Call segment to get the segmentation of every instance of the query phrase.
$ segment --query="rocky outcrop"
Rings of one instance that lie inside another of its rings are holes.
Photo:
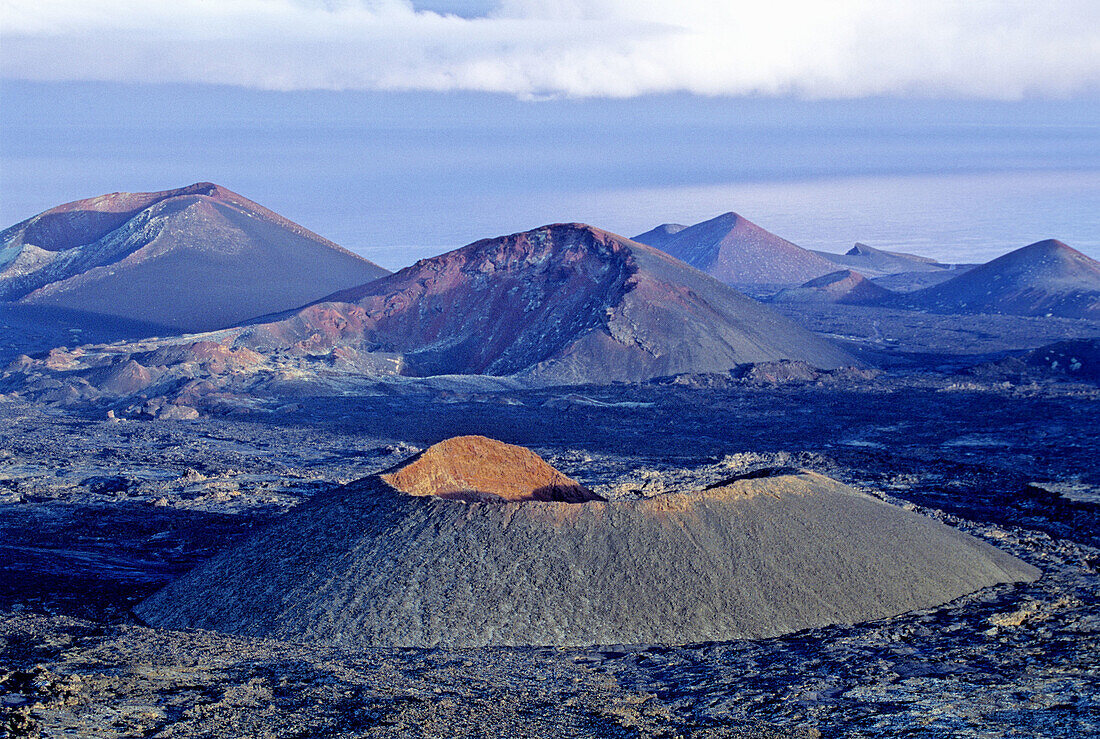
[[[483,454],[491,443],[466,439],[448,442],[381,476],[370,477],[310,500],[244,544],[229,549],[167,586],[134,609],[141,619],[159,627],[211,629],[245,635],[322,641],[347,647],[386,646],[579,645],[625,643],[682,643],[772,636],[818,626],[880,618],[941,604],[988,585],[1037,578],[1035,569],[989,545],[935,521],[885,503],[818,474],[787,469],[725,480],[703,489],[630,500],[532,501],[531,487],[559,479],[521,453]],[[485,497],[454,499],[453,490],[486,483]],[[438,459],[453,453],[462,459],[442,465],[448,473],[437,475]],[[393,486],[414,479],[415,496]],[[438,478],[442,495],[428,494]]]
[[[969,369],[968,373],[983,379],[1022,382],[1045,379],[1100,382],[1100,339],[1076,339],[1052,344],[990,362],[981,364]]]

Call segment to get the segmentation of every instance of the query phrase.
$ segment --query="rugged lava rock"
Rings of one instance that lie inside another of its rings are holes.
[[[295,308],[337,290],[380,277],[388,271],[237,194],[212,183],[199,183],[180,189],[148,193],[116,193],[60,205],[0,232],[0,300],[20,300],[23,304],[87,313],[90,326],[107,316],[157,325],[162,334],[201,331],[233,325],[262,314]]]
[[[986,544],[937,522],[876,500],[822,475],[799,471],[732,479],[703,490],[636,500],[570,502],[502,499],[501,491],[530,495],[532,487],[559,479],[538,464],[488,471],[489,465],[523,456],[488,440],[466,438],[448,442],[381,476],[369,477],[309,501],[253,538],[213,558],[138,605],[135,612],[149,624],[170,628],[201,628],[245,635],[323,641],[348,647],[387,646],[577,645],[625,643],[685,643],[771,636],[827,624],[875,619],[938,605],[992,584],[1035,579],[1039,571]],[[472,502],[402,492],[386,481],[412,480],[420,493],[431,479],[443,479],[442,493],[469,486],[473,468],[493,502]],[[466,455],[456,464],[447,450]]]
[[[1100,381],[1100,338],[1069,340],[1048,345],[1013,356],[974,367],[968,371],[977,377],[1023,381],[1027,379],[1054,378],[1072,380]]]

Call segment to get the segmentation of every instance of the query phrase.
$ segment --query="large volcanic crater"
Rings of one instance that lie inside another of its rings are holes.
[[[528,450],[479,437],[457,437],[430,448],[404,464],[314,498],[251,539],[212,558],[140,604],[134,611],[149,624],[172,628],[196,627],[254,636],[323,641],[346,647],[435,647],[686,643],[772,636],[818,626],[875,619],[938,605],[987,586],[1037,578],[1039,571],[989,545],[935,521],[885,503],[821,475],[800,470],[783,470],[726,480],[715,486],[639,499],[607,501],[551,467]]]
[[[306,319],[325,329],[332,322],[322,314],[334,305],[355,304],[363,313],[349,321],[372,342],[374,350],[405,353],[405,374],[422,376],[452,372],[456,366],[468,373],[509,374],[553,356],[586,331],[607,326],[610,311],[633,286],[638,267],[630,250],[611,235],[577,224],[556,224],[535,230],[494,239],[485,239],[458,250],[421,262],[378,283],[333,294],[324,303],[305,309],[313,313]]]

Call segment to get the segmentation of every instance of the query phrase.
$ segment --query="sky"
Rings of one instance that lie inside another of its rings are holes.
[[[396,0],[4,0],[0,3],[1,63],[7,79],[151,82],[213,82],[274,90],[408,90],[501,92],[521,96],[623,97],[680,91],[704,95],[787,94],[831,98],[883,95],[965,96],[992,99],[1069,96],[1097,92],[1100,82],[1100,4],[1093,0],[772,0],[510,0],[413,2]]]
[[[665,221],[695,222],[731,209],[809,248],[843,251],[857,240],[888,248],[908,248],[953,261],[977,261],[1041,238],[1058,237],[1100,258],[1100,2],[1084,1],[834,0],[830,2],[665,0],[174,0],[0,0],[0,227],[57,204],[106,192],[161,190],[206,180],[221,183],[390,268],[480,238],[559,221],[587,221],[630,236]]]

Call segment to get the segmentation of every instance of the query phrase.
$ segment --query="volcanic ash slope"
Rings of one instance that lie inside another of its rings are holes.
[[[139,394],[169,397],[188,406],[216,404],[220,393],[301,393],[304,386],[344,389],[363,378],[424,377],[462,375],[506,377],[509,384],[554,385],[643,381],[677,374],[726,373],[742,365],[790,360],[825,370],[860,364],[853,356],[767,307],[658,250],[583,224],[558,224],[475,243],[417,263],[394,274],[331,295],[299,309],[266,316],[231,329],[172,338],[53,351],[46,359],[18,358],[9,368],[8,387],[33,396],[69,402]]]
[[[900,305],[940,313],[995,313],[1031,316],[1048,316],[1100,320],[1100,263],[1058,240],[1048,239],[1023,247],[970,270],[944,283],[899,297],[896,302]]]
[[[802,248],[762,228],[732,211],[686,228],[666,224],[636,237],[635,240],[654,246],[727,284],[749,288],[755,286],[793,286],[837,270],[836,264],[813,252]]]
[[[907,253],[882,250],[857,242],[849,251],[842,255],[819,251],[812,252],[845,268],[853,270],[870,277],[917,272],[945,272],[951,270],[951,265],[941,263],[931,258]]]
[[[261,206],[216,184],[198,183],[185,188],[152,193],[116,193],[60,205],[0,232],[0,299],[156,324],[167,333],[203,331],[232,325],[262,314],[295,308],[334,291],[380,277],[389,272]]]
[[[246,635],[329,642],[346,647],[389,646],[577,645],[631,643],[682,643],[772,636],[823,625],[873,619],[938,605],[991,584],[1036,579],[1039,571],[985,543],[935,521],[873,499],[827,477],[799,470],[732,479],[702,490],[638,500],[604,501],[524,450],[480,437],[462,437],[441,443],[386,474],[366,478],[308,502],[250,540],[213,558],[138,605],[135,612],[149,624],[169,628],[202,628]]]

